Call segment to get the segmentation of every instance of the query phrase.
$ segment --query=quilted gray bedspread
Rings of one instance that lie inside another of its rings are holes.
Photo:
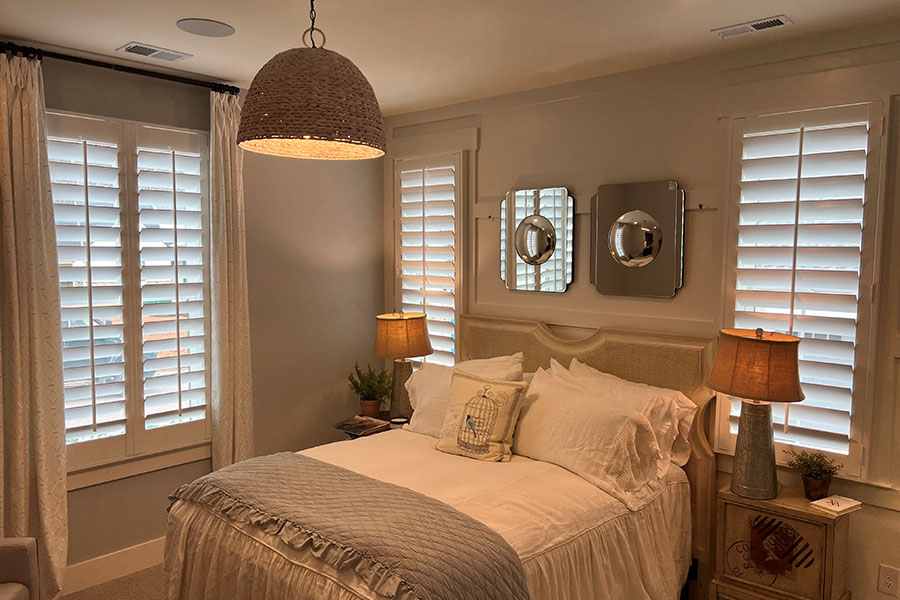
[[[373,591],[391,598],[430,600],[523,600],[528,598],[525,576],[517,554],[501,536],[482,523],[437,500],[394,484],[382,482],[299,454],[283,453],[251,459],[216,471],[181,487],[169,498],[173,502],[183,500],[199,504],[233,521],[250,524],[298,549],[311,551],[315,556],[338,569],[354,569]]]

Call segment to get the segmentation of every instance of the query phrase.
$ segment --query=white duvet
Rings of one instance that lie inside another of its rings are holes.
[[[301,453],[381,480],[401,485],[442,501],[491,527],[505,538],[522,560],[533,600],[551,599],[632,600],[677,598],[690,564],[691,523],[689,486],[683,470],[673,466],[664,480],[665,491],[636,513],[628,510],[622,503],[580,477],[555,465],[516,455],[507,463],[479,461],[435,451],[433,437],[402,430],[307,449]]]
[[[674,466],[665,477],[663,491],[639,511],[630,511],[620,502],[578,476],[558,466],[516,455],[507,463],[484,462],[434,451],[435,438],[401,429],[308,449],[303,454],[377,479],[401,485],[443,501],[494,529],[515,549],[522,561],[532,600],[676,600],[690,564],[690,497],[687,479],[682,470]],[[179,502],[170,511],[166,558],[170,600],[277,599],[342,599],[377,598],[350,575],[329,570],[312,556],[299,554],[265,535],[229,523],[197,506]]]

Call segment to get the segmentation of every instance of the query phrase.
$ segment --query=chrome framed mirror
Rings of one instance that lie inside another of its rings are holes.
[[[602,185],[592,199],[591,210],[591,281],[601,294],[671,298],[683,284],[683,254],[684,192],[675,179],[650,182]]]
[[[572,280],[574,199],[569,195],[566,187],[512,190],[500,204],[500,274],[508,289],[523,291],[563,293]]]

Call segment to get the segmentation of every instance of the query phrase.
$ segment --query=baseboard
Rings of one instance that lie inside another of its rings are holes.
[[[63,589],[63,595],[71,594],[157,565],[163,562],[165,538],[161,537],[141,544],[122,549],[112,553],[67,566]]]

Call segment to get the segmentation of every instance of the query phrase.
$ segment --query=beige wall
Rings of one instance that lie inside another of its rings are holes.
[[[245,153],[244,166],[249,286],[257,450],[258,454],[295,450],[343,438],[329,426],[359,411],[358,405],[347,387],[346,378],[356,360],[364,365],[370,360],[374,341],[374,316],[380,312],[383,295],[383,264],[382,233],[384,226],[381,212],[382,160],[353,162],[300,161]]]
[[[593,327],[616,326],[714,336],[723,323],[725,232],[728,215],[728,188],[731,118],[864,101],[884,102],[886,112],[893,96],[900,94],[900,24],[894,24],[715,56],[389,118],[390,159],[432,148],[445,149],[449,139],[477,139],[477,149],[470,168],[470,195],[467,204],[463,311],[475,314],[544,320],[552,323]],[[600,296],[589,284],[589,224],[586,216],[576,216],[575,282],[564,295],[507,291],[499,277],[499,225],[486,217],[507,190],[519,187],[567,186],[576,200],[576,211],[585,210],[598,184],[676,178],[686,190],[688,208],[700,203],[719,210],[687,213],[685,229],[685,285],[672,300]],[[883,242],[879,332],[882,354],[868,365],[879,386],[864,415],[869,436],[870,484],[838,482],[836,490],[866,500],[870,505],[853,517],[850,580],[854,597],[876,598],[874,585],[879,561],[900,566],[900,547],[891,541],[900,532],[900,485],[894,441],[898,427],[895,409],[898,356],[898,248]],[[896,117],[889,122],[892,145],[883,182],[896,178],[896,140],[898,124]],[[879,224],[884,234],[897,226],[892,213],[886,211]],[[391,281],[392,261],[390,235],[386,235],[386,279]],[[386,215],[390,214],[392,180],[386,170]],[[895,203],[894,187],[888,187],[885,205]],[[724,475],[731,466],[725,456],[719,462]],[[876,535],[879,529],[894,537]],[[388,288],[385,302],[393,302]]]
[[[43,62],[46,104],[48,108],[201,130],[209,130],[209,90],[203,87],[180,84],[159,79],[54,59],[46,58]]]
[[[164,536],[168,495],[182,485],[211,471],[210,460],[203,460],[72,491],[68,494],[69,528],[69,545],[68,564],[74,564]]]

